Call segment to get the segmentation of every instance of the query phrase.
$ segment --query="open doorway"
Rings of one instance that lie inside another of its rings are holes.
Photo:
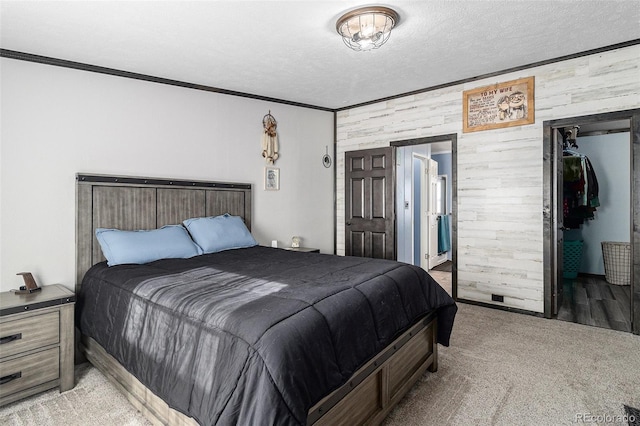
[[[397,260],[419,266],[426,270],[455,298],[457,294],[456,245],[456,134],[391,142],[391,146],[396,147],[396,216]]]
[[[412,177],[410,192],[405,192],[403,201],[405,210],[411,210],[410,217],[406,227],[399,227],[399,240],[408,239],[413,244],[405,244],[409,249],[405,250],[407,262],[419,266],[426,270],[451,271],[451,248],[450,213],[448,200],[451,164],[450,143],[443,143],[440,147],[434,148],[426,145],[433,150],[428,156],[412,151],[412,147],[403,147],[399,148],[400,155],[404,155],[409,161],[399,165],[398,176],[405,175],[403,167],[411,168],[410,172]],[[405,183],[398,179],[398,194],[402,194]],[[439,172],[444,169],[444,175]]]
[[[638,333],[637,314],[638,305],[634,301],[638,292],[633,279],[637,274],[639,253],[633,250],[634,241],[639,241],[637,233],[638,221],[638,191],[633,189],[640,181],[638,168],[632,166],[639,156],[637,126],[637,110],[549,121],[544,123],[545,147],[545,268],[545,316],[562,320],[623,331]]]

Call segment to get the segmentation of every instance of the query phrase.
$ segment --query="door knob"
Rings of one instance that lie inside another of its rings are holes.
[[[346,222],[346,226],[350,226],[351,224],[351,222]]]

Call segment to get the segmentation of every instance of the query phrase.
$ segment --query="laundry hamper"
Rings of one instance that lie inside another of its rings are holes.
[[[622,242],[602,242],[601,244],[602,248],[606,281],[611,284],[620,285],[630,285],[631,245],[630,243]]]
[[[577,240],[573,241],[563,241],[563,278],[573,279],[577,277],[582,255],[583,247],[583,240]]]

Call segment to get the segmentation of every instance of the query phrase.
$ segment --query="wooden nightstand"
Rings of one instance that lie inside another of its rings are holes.
[[[296,251],[301,252],[320,253],[320,250],[316,248],[302,247],[284,247],[285,250]]]
[[[42,286],[41,291],[25,295],[20,295],[9,292],[0,292],[0,406],[4,405],[51,388],[59,386],[61,392],[74,388],[74,315],[75,295],[61,284]]]

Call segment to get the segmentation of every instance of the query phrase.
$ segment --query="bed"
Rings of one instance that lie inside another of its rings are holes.
[[[249,230],[251,225],[251,186],[246,184],[103,176],[79,174],[77,178],[77,270],[78,311],[77,321],[81,334],[81,349],[87,358],[113,382],[143,414],[159,424],[379,424],[425,370],[437,370],[437,342],[448,345],[457,306],[439,285],[420,268],[389,261],[296,252],[257,246],[201,255],[186,259],[164,259],[141,265],[106,266],[95,236],[95,228],[154,229],[195,217],[229,214],[241,217]]]

